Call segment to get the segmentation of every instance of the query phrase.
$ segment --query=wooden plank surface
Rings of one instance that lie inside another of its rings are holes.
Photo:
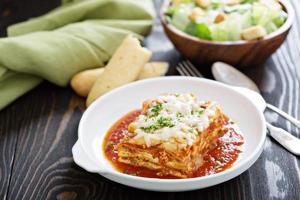
[[[75,95],[70,88],[60,88],[45,82],[35,89],[18,100],[0,113],[0,199],[119,199],[191,199],[292,199],[300,199],[300,182],[299,159],[286,151],[272,139],[267,138],[263,153],[256,163],[248,170],[241,175],[225,183],[205,189],[195,191],[179,193],[161,193],[144,191],[127,187],[110,181],[96,174],[88,173],[74,164],[70,150],[77,139],[77,127],[84,108],[84,100]],[[300,17],[297,12],[297,19],[291,32],[286,42],[268,61],[263,68],[247,69],[246,73],[258,83],[266,100],[300,119],[300,101],[299,97],[300,71]],[[0,2],[0,33],[4,35],[4,27],[13,22],[43,13],[57,5],[59,1],[17,0],[5,0]],[[157,18],[153,32],[144,43],[154,52],[153,60],[169,60],[172,66],[169,75],[177,74],[174,68],[175,64],[181,59],[179,55],[165,36]],[[300,137],[299,130],[275,114],[267,112],[266,117],[268,121],[287,130]],[[293,0],[294,9],[300,9],[300,1]],[[157,10],[161,1],[155,1]]]

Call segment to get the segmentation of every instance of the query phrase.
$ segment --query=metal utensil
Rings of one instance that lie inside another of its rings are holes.
[[[215,62],[212,67],[212,71],[214,78],[218,81],[231,85],[248,88],[259,93],[260,93],[260,91],[254,82],[244,74],[233,67],[225,63],[221,62]],[[291,122],[300,129],[300,121],[288,114],[276,107],[266,102],[265,103],[267,108],[277,113],[285,118]]]
[[[284,147],[292,153],[296,155],[300,155],[300,140],[288,132],[283,129],[274,126],[269,123],[267,123],[267,127],[269,131],[269,134]],[[242,91],[243,94],[246,95],[252,99],[261,110],[263,113],[267,105],[265,101],[259,93],[252,91],[259,91],[258,86],[257,88],[256,84],[243,74],[242,73],[243,77],[239,76],[235,78],[231,77],[232,82],[234,83],[240,81],[241,81],[243,86],[248,88],[250,89],[244,89],[245,91],[244,90],[243,92],[243,87],[239,87],[239,91]],[[203,77],[203,76],[195,67],[190,61],[184,61],[180,63],[179,63],[177,67],[176,68],[180,74],[184,76],[188,76]],[[227,81],[230,80],[229,77],[226,82],[224,80],[223,82],[231,85],[231,82]],[[227,77],[229,76],[231,75],[227,75]],[[248,90],[251,89],[253,90]]]
[[[289,151],[294,154],[296,155],[300,155],[300,139],[299,139],[283,129],[272,125],[270,123],[266,122],[267,127],[269,131],[269,135],[271,136],[279,143]],[[238,87],[239,92],[240,92],[246,96],[247,96],[258,106],[262,113],[263,112],[265,111],[266,105],[265,101],[262,96],[258,93],[243,87]]]

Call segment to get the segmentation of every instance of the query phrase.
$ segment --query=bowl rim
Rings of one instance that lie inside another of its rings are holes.
[[[167,80],[175,80],[179,81],[184,80],[205,82],[205,84],[216,85],[220,86],[224,89],[233,91],[236,95],[241,96],[245,99],[245,101],[252,105],[256,111],[258,115],[259,119],[262,123],[261,130],[262,135],[255,149],[248,158],[234,165],[230,168],[218,173],[205,176],[199,177],[180,179],[167,179],[151,178],[135,176],[125,174],[120,172],[114,168],[110,169],[105,172],[100,172],[98,173],[104,176],[109,175],[123,179],[124,178],[128,180],[146,182],[151,183],[168,183],[172,184],[179,183],[192,183],[200,181],[206,181],[225,178],[223,177],[227,175],[231,178],[225,177],[226,180],[218,183],[224,182],[230,179],[239,175],[243,172],[251,167],[253,163],[257,160],[263,150],[263,146],[265,142],[266,136],[266,124],[265,119],[262,112],[258,108],[251,100],[237,91],[231,86],[212,80],[196,77],[171,76],[161,77],[151,78],[130,83],[115,89],[105,94],[92,103],[84,113],[80,121],[78,129],[78,140],[83,150],[89,159],[96,163],[97,163],[93,156],[89,154],[89,152],[83,144],[82,140],[85,125],[90,112],[92,112],[103,99],[109,98],[110,95],[117,93],[121,90],[128,88],[133,87],[140,84],[150,84],[154,81]]]
[[[269,34],[263,38],[259,40],[254,40],[246,41],[248,40],[228,41],[212,41],[198,38],[190,35],[178,29],[172,25],[166,22],[165,14],[164,14],[166,9],[169,5],[170,4],[170,0],[164,0],[164,1],[160,9],[160,14],[159,12],[161,22],[164,27],[180,37],[184,38],[190,41],[195,42],[199,44],[207,44],[224,46],[229,45],[237,45],[252,44],[256,44],[263,41],[267,41],[272,39],[288,31],[292,26],[294,20],[295,12],[291,4],[288,0],[279,0],[279,2],[283,7],[286,11],[288,17],[284,24],[277,30]]]

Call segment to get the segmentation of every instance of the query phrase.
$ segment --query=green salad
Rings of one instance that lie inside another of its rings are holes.
[[[228,41],[249,40],[253,40],[262,38],[268,34],[273,32],[283,25],[287,18],[287,13],[282,8],[281,4],[276,0],[173,0],[165,13],[168,24],[171,24],[178,29],[188,34],[202,39],[216,41]]]

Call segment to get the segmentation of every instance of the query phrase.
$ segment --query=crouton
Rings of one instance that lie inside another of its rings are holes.
[[[205,15],[205,10],[204,12],[201,8],[197,7],[195,9],[194,7],[191,11],[190,15],[187,17],[192,21],[196,21],[197,18]]]
[[[241,0],[222,0],[222,4],[225,5],[230,6],[237,5],[241,3]]]
[[[243,30],[241,33],[241,38],[245,40],[252,40],[261,38],[267,35],[267,33],[265,29],[261,26],[257,25],[259,26],[253,26]]]
[[[227,16],[226,15],[225,13],[221,12],[219,13],[218,13],[214,20],[214,23],[219,23],[225,20]]]
[[[195,3],[202,8],[206,8],[210,6],[211,4],[211,0],[195,0]]]

